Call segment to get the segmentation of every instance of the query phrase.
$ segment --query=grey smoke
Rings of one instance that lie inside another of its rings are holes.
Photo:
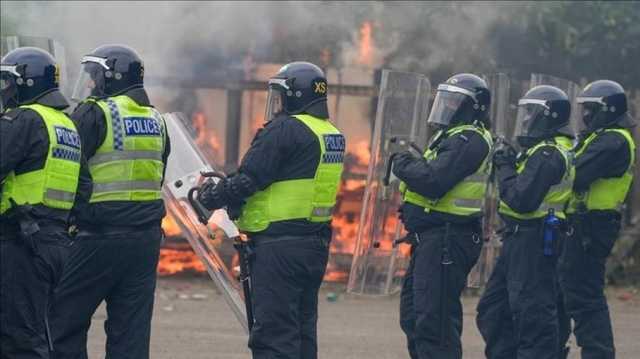
[[[294,56],[311,56],[312,50],[330,46],[336,49],[334,65],[348,65],[359,37],[358,28],[364,20],[371,20],[374,25],[374,38],[384,65],[402,69],[428,70],[443,62],[451,61],[453,56],[466,47],[482,45],[485,29],[497,19],[500,10],[509,4],[481,3],[413,2],[390,3],[366,2],[153,2],[122,1],[59,2],[1,1],[2,19],[17,24],[15,30],[18,34],[51,37],[61,42],[67,50],[68,67],[72,72],[81,56],[104,43],[125,43],[137,49],[145,59],[148,73],[175,73],[191,71],[190,64],[203,62],[197,55],[207,58],[241,58],[242,54],[250,51],[260,58],[273,62],[297,60]],[[405,57],[399,46],[416,46],[426,54],[417,58]],[[283,37],[292,43],[283,43]]]

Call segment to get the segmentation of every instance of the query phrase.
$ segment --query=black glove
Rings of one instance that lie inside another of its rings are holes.
[[[243,200],[242,202],[232,203],[234,204],[229,204],[227,207],[227,213],[230,219],[233,220],[239,219],[242,213],[242,207],[245,203]]]
[[[397,177],[397,175],[398,166],[402,166],[399,168],[403,168],[407,163],[415,160],[421,157],[419,157],[409,150],[399,152],[393,155],[392,171]]]
[[[410,150],[404,150],[406,151],[399,152],[396,154],[395,159],[402,161],[403,160],[420,158],[422,157],[415,154]]]
[[[225,180],[221,180],[216,183],[213,182],[213,180],[206,180],[198,190],[197,200],[205,207],[210,210],[215,210],[223,207],[227,205],[227,200],[223,189]]]
[[[509,143],[504,142],[498,146],[494,153],[492,160],[495,167],[499,168],[499,167],[508,165],[514,167],[516,162],[517,153],[513,147]]]

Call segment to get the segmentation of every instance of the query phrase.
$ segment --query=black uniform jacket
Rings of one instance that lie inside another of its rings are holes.
[[[629,149],[629,144],[624,136],[616,132],[604,132],[596,137],[585,149],[583,153],[576,157],[576,176],[573,189],[577,192],[585,192],[593,182],[601,178],[606,178],[621,177],[627,169],[631,160]]]
[[[320,146],[317,136],[301,121],[287,115],[281,115],[264,125],[255,136],[249,149],[243,158],[238,172],[249,177],[259,190],[263,190],[275,182],[298,179],[314,178],[320,159]],[[305,219],[297,219],[271,223],[268,228],[258,234],[272,236],[317,234],[325,236],[331,236],[330,222],[323,223],[311,222]]]
[[[6,111],[0,119],[0,187],[12,170],[17,174],[35,171],[44,168],[49,148],[49,135],[44,121],[38,113],[30,109],[17,108]],[[69,215],[69,210],[55,209],[35,204],[32,214],[39,222],[50,221],[66,225]],[[69,105],[60,95],[54,96],[50,94],[39,98],[36,103],[60,110],[66,109]],[[5,212],[1,220],[4,224],[8,224],[8,219]],[[10,229],[3,226],[2,231]]]
[[[81,174],[78,198],[74,207],[73,213],[80,228],[121,227],[125,226],[130,227],[146,226],[150,224],[159,224],[166,213],[163,199],[157,200],[140,202],[132,201],[108,201],[89,204],[92,191],[91,178],[86,165],[84,170]],[[107,126],[104,112],[97,104],[89,102],[80,104],[74,111],[71,117],[75,123],[80,135],[82,144],[83,159],[87,161],[93,157],[106,138]],[[123,93],[142,106],[151,106],[149,99],[145,90],[141,88],[136,88]],[[170,152],[169,136],[165,137],[165,150],[162,158],[165,164]]]
[[[496,168],[496,172],[500,196],[500,200],[506,203],[510,208],[519,213],[526,213],[534,211],[538,209],[551,187],[556,184],[560,183],[565,174],[566,166],[565,159],[557,148],[550,146],[543,146],[536,150],[527,160],[525,167],[521,173],[517,173],[515,167],[504,165]],[[506,216],[502,216],[506,221],[518,223],[522,221]],[[526,159],[522,153],[517,160],[522,162]]]
[[[400,154],[394,161],[393,172],[399,179],[406,183],[408,189],[425,197],[433,200],[441,198],[466,177],[476,172],[489,152],[488,145],[481,135],[474,131],[466,130],[454,135],[441,139],[437,146],[437,158],[428,162],[425,158],[414,156],[408,152]],[[415,233],[420,233],[431,228],[441,226],[447,222],[457,224],[479,224],[479,218],[454,215],[435,211],[425,212],[422,207],[409,203],[404,203],[400,209],[401,218],[408,232]]]

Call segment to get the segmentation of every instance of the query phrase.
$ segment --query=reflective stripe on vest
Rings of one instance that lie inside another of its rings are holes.
[[[576,153],[576,157],[581,156],[591,142],[592,142],[600,135],[607,132],[616,132],[622,135],[626,140],[630,154],[630,163],[626,171],[622,176],[613,178],[599,178],[590,185],[588,191],[584,193],[574,193],[568,211],[570,213],[576,212],[580,206],[584,206],[584,210],[615,210],[620,211],[630,189],[633,178],[635,163],[635,154],[636,148],[635,143],[631,134],[628,129],[605,129],[593,133],[586,139],[583,145]]]
[[[236,222],[240,230],[244,232],[257,232],[265,230],[272,222],[297,219],[305,219],[312,222],[326,222],[330,220],[336,202],[336,198],[342,172],[345,148],[345,140],[342,134],[329,121],[308,115],[295,115],[294,117],[308,127],[317,136],[320,147],[320,156],[314,178],[298,179],[275,182],[262,191],[258,191],[248,198],[240,217]]]
[[[98,149],[96,153],[88,162],[93,181],[93,189],[90,203],[108,201],[141,201],[156,200],[161,198],[161,187],[164,165],[162,158],[165,146],[165,126],[163,117],[153,108],[139,105],[129,97],[124,95],[97,101],[92,99],[87,100],[94,102],[104,111],[107,127],[107,133],[104,141]]]
[[[424,207],[426,212],[434,211],[462,216],[472,216],[481,214],[483,208],[486,189],[491,167],[490,155],[493,144],[490,132],[483,128],[471,125],[463,125],[451,129],[446,132],[447,137],[466,131],[472,131],[478,133],[484,139],[487,144],[488,148],[487,154],[478,169],[472,174],[466,177],[455,186],[441,198],[436,200],[431,200],[407,189],[405,184],[401,184],[401,189],[404,193],[404,201],[423,207]],[[437,158],[437,149],[433,150],[428,149],[424,154],[424,158],[431,161]]]
[[[519,213],[512,209],[504,202],[500,200],[499,209],[499,213],[514,218],[524,220],[542,218],[548,214],[549,209],[553,208],[556,216],[563,219],[566,218],[565,211],[566,207],[571,196],[573,183],[575,176],[575,168],[573,164],[573,157],[570,151],[572,144],[568,137],[558,136],[552,141],[544,141],[527,150],[525,159],[518,164],[517,173],[521,173],[526,168],[526,164],[528,160],[537,150],[548,146],[557,149],[561,154],[565,161],[565,172],[559,184],[551,186],[539,207],[534,211],[527,213]]]
[[[18,205],[27,204],[40,204],[51,208],[64,209],[71,209],[76,195],[80,165],[80,157],[81,151],[79,135],[73,122],[62,112],[53,108],[38,104],[20,106],[19,107],[33,110],[39,114],[45,124],[49,140],[49,148],[43,169],[22,173],[17,175],[13,172],[9,173],[2,187],[2,198],[0,206],[0,213],[6,212],[11,206],[9,198],[13,199]]]

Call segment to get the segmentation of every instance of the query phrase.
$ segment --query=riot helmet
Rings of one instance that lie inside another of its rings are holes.
[[[476,75],[465,73],[452,76],[445,83],[438,85],[437,92],[427,123],[443,128],[448,128],[464,124],[470,124],[480,122],[486,125],[488,121],[491,99],[490,91],[485,81]]]
[[[276,75],[269,79],[269,85],[265,118],[266,121],[270,121],[277,115],[282,113],[290,115],[295,115],[305,113],[324,119],[328,118],[327,97],[327,81],[324,72],[317,66],[311,63],[305,62],[292,62],[282,67]]]
[[[82,67],[81,73],[74,90],[72,98],[77,101],[81,101],[90,96],[97,98],[116,96],[134,88],[139,88],[143,87],[144,70],[144,63],[134,49],[123,45],[104,45],[97,48],[88,55],[84,56],[81,61]]]
[[[628,112],[627,99],[623,87],[616,82],[608,80],[598,80],[587,85],[576,100],[580,107],[580,114],[585,127],[585,132],[590,133],[594,132],[599,129],[613,126],[628,127],[633,127],[633,122]]]
[[[54,58],[47,52],[41,49],[33,47],[21,47],[11,51],[1,60],[0,71],[0,94],[2,109],[7,109],[29,104],[34,103],[39,99],[48,94],[52,96],[54,101],[67,104],[63,96],[59,91],[59,81],[60,75],[59,68]]]
[[[569,122],[571,110],[571,104],[566,93],[557,87],[546,85],[541,85],[532,88],[518,101],[518,112],[515,132],[518,144],[524,148],[529,148],[543,140],[551,138],[559,134],[564,135],[569,135],[564,132]]]

